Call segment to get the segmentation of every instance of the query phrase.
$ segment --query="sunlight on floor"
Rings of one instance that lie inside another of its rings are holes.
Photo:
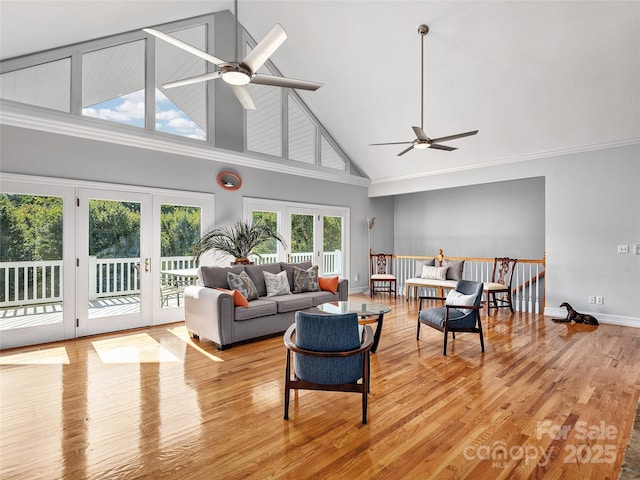
[[[159,343],[146,333],[115,337],[117,338],[95,341],[92,344],[103,363],[107,364],[122,363],[150,363],[181,362],[181,360],[174,355]]]
[[[188,345],[212,360],[218,362],[224,362],[224,360],[208,352],[195,343],[190,337],[185,325],[177,328],[168,329],[168,331],[176,336],[188,344]]]
[[[54,365],[69,364],[70,361],[65,347],[57,347],[51,348],[29,352],[8,355],[0,357],[0,365]]]

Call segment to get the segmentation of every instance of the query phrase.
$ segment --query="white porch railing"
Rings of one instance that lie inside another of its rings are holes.
[[[544,285],[545,259],[536,260],[524,259],[519,259],[514,272],[512,284],[512,300],[515,311],[539,313],[543,310],[545,289]],[[488,258],[444,257],[449,260],[465,260],[462,279],[482,282],[490,281],[493,268],[494,258]],[[424,260],[434,258],[429,256],[416,256],[394,255],[393,271],[397,279],[398,294],[405,295],[405,283],[407,279],[421,276],[419,272],[415,271],[416,260]],[[430,290],[429,294],[434,294],[436,289],[424,289]]]
[[[0,308],[7,307],[53,303],[63,301],[63,265],[61,260],[52,261],[0,262]],[[102,259],[92,256],[89,260],[89,271],[96,272],[89,277],[89,300],[101,298],[139,294],[140,258],[124,258]],[[325,275],[342,275],[342,251],[325,252],[323,256],[323,271]],[[160,270],[171,270],[189,268],[194,268],[195,264],[191,256],[161,257]],[[290,261],[294,262],[313,261],[313,252],[290,254]],[[256,264],[272,263],[278,261],[276,254],[253,258]],[[161,285],[168,285],[177,279],[161,274]],[[184,284],[192,280],[184,278]]]
[[[0,262],[0,308],[7,307],[61,302],[63,298],[63,265],[61,260],[53,261]],[[89,300],[100,298],[139,294],[140,290],[139,279],[140,258],[134,258],[97,259],[93,256],[89,258],[90,271],[95,272],[89,279]],[[161,270],[189,268],[195,267],[192,256],[161,257]],[[170,280],[161,275],[161,283],[165,284]]]
[[[338,250],[331,252],[323,252],[323,275],[342,275],[342,252]],[[304,252],[300,253],[293,253],[289,254],[289,261],[293,263],[308,262],[313,262],[313,252]],[[278,254],[262,254],[261,258],[253,255],[249,258],[256,264],[266,264],[278,262]]]

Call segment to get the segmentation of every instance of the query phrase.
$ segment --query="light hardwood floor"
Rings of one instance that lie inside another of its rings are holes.
[[[477,334],[459,334],[449,347],[449,357],[442,356],[442,333],[423,327],[420,342],[415,339],[417,304],[379,294],[376,300],[393,304],[393,312],[387,315],[378,353],[372,355],[372,378],[368,425],[360,424],[360,396],[347,393],[303,391],[292,395],[289,421],[282,420],[285,352],[281,336],[217,351],[211,342],[189,340],[184,324],[180,323],[0,352],[0,477],[4,479],[122,479],[127,478],[216,479],[312,478],[317,479],[543,478],[548,479],[617,479],[640,391],[640,329],[607,325],[597,327],[556,324],[540,315],[500,312],[484,318],[486,352],[481,354]]]

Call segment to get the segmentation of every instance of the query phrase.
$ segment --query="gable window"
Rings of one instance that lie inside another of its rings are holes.
[[[0,79],[2,87],[0,90],[2,98],[66,112],[70,112],[70,100],[71,90],[70,86],[71,76],[71,58],[58,60],[1,74]]]
[[[82,57],[82,111],[83,115],[139,127],[144,127],[145,112],[145,74],[144,69],[145,61],[145,41],[141,40],[86,53]]]

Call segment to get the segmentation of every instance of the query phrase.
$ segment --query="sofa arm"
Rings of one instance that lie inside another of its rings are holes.
[[[339,301],[344,301],[348,300],[349,290],[349,286],[348,279],[346,278],[340,278],[338,285],[338,289],[337,292],[339,296]]]
[[[214,342],[219,349],[234,342],[233,341],[234,302],[232,296],[224,292],[203,286],[187,286],[184,291],[185,321],[188,332],[201,338],[205,338]]]

